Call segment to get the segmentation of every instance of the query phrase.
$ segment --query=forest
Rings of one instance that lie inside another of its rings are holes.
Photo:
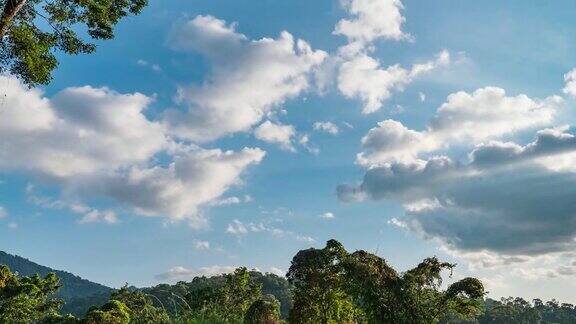
[[[576,308],[570,304],[561,304],[554,300],[547,302],[537,299],[532,302],[519,298],[504,298],[498,301],[488,298],[482,282],[475,278],[465,278],[443,286],[443,278],[452,276],[455,264],[440,261],[435,257],[427,258],[415,267],[403,272],[396,271],[382,257],[361,250],[350,253],[337,240],[329,240],[323,249],[311,248],[299,251],[293,258],[285,279],[270,273],[265,274],[242,267],[232,273],[209,277],[197,277],[190,281],[139,289],[127,285],[111,292],[101,291],[93,296],[76,300],[73,308],[67,308],[57,291],[66,288],[55,273],[22,276],[5,265],[0,265],[0,323],[7,323],[399,323],[576,323]],[[79,313],[84,306],[87,310]]]

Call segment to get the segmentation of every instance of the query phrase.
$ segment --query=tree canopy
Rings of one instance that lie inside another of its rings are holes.
[[[189,282],[181,282],[140,289],[127,285],[109,294],[104,302],[98,302],[80,315],[76,316],[61,313],[63,302],[55,296],[62,283],[55,274],[22,276],[5,266],[0,266],[0,323],[85,324],[111,323],[116,324],[141,323],[188,323],[192,324],[217,323],[273,324],[288,323],[362,323],[475,324],[502,323],[543,324],[556,323],[567,324],[576,322],[576,309],[574,305],[537,299],[531,302],[518,298],[486,299],[483,285],[477,278],[465,278],[444,286],[443,279],[452,275],[455,265],[433,257],[427,258],[411,269],[404,271],[395,270],[384,258],[362,250],[349,253],[337,240],[329,240],[324,248],[312,248],[299,251],[292,260],[287,276],[287,280],[272,274],[265,274],[242,267],[231,273],[208,277],[195,277]]]
[[[52,78],[52,73],[59,63],[54,52],[59,51],[73,55],[94,52],[96,48],[95,41],[114,38],[114,28],[119,21],[126,16],[139,14],[147,4],[149,0],[54,0],[50,1],[36,0],[0,0],[0,9],[2,13],[0,17],[0,72],[9,72],[19,77],[28,85],[47,84]]]
[[[11,272],[7,266],[0,265],[0,323],[27,323],[45,320],[51,317],[56,316],[62,304],[61,300],[50,298],[60,287],[58,278],[53,274],[49,274],[43,278],[38,275],[27,277],[21,277]]]
[[[452,270],[456,265],[440,261],[435,257],[426,259],[416,267],[403,273],[399,273],[387,264],[385,260],[376,255],[361,250],[349,254],[339,242],[331,239],[323,249],[311,249],[300,251],[294,258],[288,274],[288,280],[295,286],[294,307],[289,319],[299,323],[338,323],[347,322],[390,323],[435,323],[448,314],[455,314],[460,318],[472,318],[481,312],[481,302],[485,293],[482,283],[476,278],[466,278],[452,284],[445,290],[441,290],[443,270]]]

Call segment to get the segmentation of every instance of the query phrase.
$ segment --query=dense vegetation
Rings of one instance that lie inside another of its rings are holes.
[[[312,248],[298,252],[294,257],[286,279],[270,274],[239,268],[233,273],[210,277],[197,277],[189,282],[180,282],[174,285],[162,284],[154,287],[141,289],[126,286],[114,291],[63,272],[46,273],[47,268],[4,254],[0,262],[10,261],[10,266],[18,270],[19,274],[13,273],[7,265],[0,266],[0,323],[243,323],[488,323],[576,323],[576,309],[573,305],[535,300],[531,303],[519,298],[509,298],[500,300],[484,299],[485,293],[482,283],[474,278],[465,278],[442,289],[442,271],[448,271],[450,276],[455,265],[432,258],[426,259],[413,269],[400,273],[389,266],[385,260],[376,255],[363,251],[349,252],[337,241],[331,239],[323,249]],[[61,293],[70,281],[75,282],[79,290],[87,287],[98,288],[93,298],[84,291],[75,299]],[[70,314],[64,309],[62,298],[84,311]]]
[[[54,0],[50,1],[36,0],[0,0],[0,73],[8,72],[19,77],[28,85],[45,84],[51,80],[53,71],[58,65],[56,51],[74,55],[94,52],[96,48],[94,41],[114,38],[114,26],[126,16],[139,14],[147,4],[147,0]]]
[[[113,289],[97,283],[86,280],[68,272],[56,270],[43,266],[21,257],[8,254],[4,252],[0,251],[0,263],[17,272],[21,276],[32,276],[36,274],[42,276],[46,276],[50,273],[54,273],[59,279],[62,286],[55,292],[54,297],[62,299],[65,303],[61,310],[64,313],[70,313],[78,316],[84,314],[91,305],[98,304],[104,304],[108,299]]]

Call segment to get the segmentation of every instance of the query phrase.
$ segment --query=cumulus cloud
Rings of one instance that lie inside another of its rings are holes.
[[[446,102],[439,107],[435,116],[423,131],[411,130],[398,121],[386,120],[379,123],[377,127],[370,130],[362,140],[363,151],[358,156],[358,163],[365,166],[378,165],[395,161],[409,162],[417,159],[419,155],[448,147],[454,144],[477,144],[487,140],[496,138],[535,128],[551,125],[562,106],[562,99],[556,96],[549,97],[542,100],[531,98],[525,95],[507,96],[503,89],[494,87],[478,88],[474,93],[460,92],[449,95]]]
[[[201,276],[210,277],[225,274],[232,273],[238,267],[232,266],[228,266],[212,265],[214,266],[201,267],[196,270],[188,268],[181,266],[176,266],[170,269],[166,272],[156,275],[155,279],[162,281],[176,282],[177,281],[191,281],[195,277],[203,277]]]
[[[439,67],[449,64],[450,60],[450,54],[446,51],[442,51],[435,59],[427,62],[413,65],[410,69],[406,69],[397,64],[382,69],[380,62],[376,59],[364,53],[355,56],[346,60],[340,67],[338,75],[338,88],[343,95],[348,98],[356,98],[361,100],[364,104],[363,113],[367,114],[375,112],[382,108],[384,102],[391,97],[393,92],[402,92],[406,86],[414,81],[414,79]]]
[[[325,52],[312,49],[309,44],[302,40],[297,40],[288,32],[282,32],[278,38],[264,38],[257,40],[251,40],[236,31],[236,24],[230,24],[211,16],[197,16],[196,18],[175,27],[171,34],[170,44],[174,49],[186,52],[197,52],[205,56],[211,64],[211,70],[205,81],[199,85],[180,86],[178,93],[178,101],[188,104],[189,108],[185,113],[173,110],[166,113],[166,121],[171,127],[171,131],[178,136],[200,142],[210,141],[228,134],[247,131],[260,122],[266,115],[286,101],[296,97],[310,88],[310,77],[327,56]]]
[[[201,240],[195,240],[194,239],[193,244],[194,249],[199,250],[209,250],[210,248],[210,242]]]
[[[30,171],[46,177],[65,179],[70,177],[123,167],[133,164],[146,162],[149,158],[166,147],[168,143],[161,125],[146,118],[143,112],[152,99],[140,94],[120,94],[106,88],[83,87],[79,88],[68,88],[48,99],[37,89],[28,89],[13,77],[1,76],[2,81],[7,84],[5,101],[0,112],[0,136],[2,140],[0,151],[0,168],[7,170],[15,170]]]
[[[255,129],[254,136],[258,139],[264,141],[268,143],[275,144],[279,145],[282,149],[289,151],[295,151],[293,144],[293,139],[296,135],[296,131],[294,127],[290,125],[277,124],[270,121],[266,121]]]
[[[337,56],[328,60],[331,64],[325,64],[326,71],[321,74],[322,84],[330,84],[325,80],[327,75],[337,75],[337,87],[341,94],[348,98],[361,100],[363,104],[363,114],[373,113],[381,109],[386,101],[396,92],[401,92],[418,77],[450,63],[450,53],[445,50],[440,52],[435,59],[423,63],[415,64],[409,68],[402,67],[398,64],[382,67],[380,61],[369,54],[374,51],[374,41],[378,39],[401,40],[411,40],[412,36],[402,31],[402,26],[406,19],[402,16],[403,5],[400,0],[342,0],[343,5],[351,17],[340,20],[335,27],[334,34],[344,36],[349,40],[347,44],[339,48]]]
[[[576,69],[573,69],[564,75],[565,87],[563,88],[563,92],[568,95],[572,97],[576,98]]]
[[[258,148],[245,148],[237,152],[214,149],[206,150],[190,144],[175,142],[161,123],[148,119],[144,112],[152,99],[139,93],[121,94],[107,88],[77,87],[64,89],[49,99],[38,90],[29,89],[12,77],[2,76],[2,83],[7,85],[4,103],[0,112],[0,134],[2,141],[0,148],[0,170],[25,172],[44,182],[59,185],[64,199],[43,200],[42,204],[82,214],[82,223],[100,221],[111,223],[116,222],[116,214],[110,211],[98,211],[77,201],[99,198],[111,198],[133,209],[138,214],[149,216],[163,216],[175,220],[187,219],[195,226],[206,222],[198,209],[218,199],[230,186],[241,184],[241,175],[248,166],[258,164],[266,153]]]
[[[321,213],[320,218],[327,219],[334,219],[335,217],[335,215],[331,212],[327,212],[322,214]]]
[[[463,163],[441,156],[409,163],[395,162],[371,168],[367,172],[360,186],[341,186],[339,190],[342,200],[351,195],[361,193],[365,199],[383,199],[396,201],[408,206],[420,204],[418,208],[406,208],[406,216],[398,221],[402,226],[429,238],[438,240],[453,250],[468,252],[489,251],[506,255],[538,255],[568,251],[576,248],[576,204],[572,203],[576,195],[576,174],[573,170],[560,168],[554,164],[554,157],[568,154],[575,155],[576,143],[573,131],[566,128],[540,131],[534,141],[525,145],[494,141],[476,146],[472,152],[468,163]]]
[[[320,132],[324,132],[333,135],[337,135],[340,131],[338,126],[335,124],[331,122],[327,121],[318,121],[320,122],[315,122],[313,125],[313,129]]]
[[[405,19],[402,15],[403,6],[400,0],[340,0],[344,7],[352,17],[340,20],[335,27],[334,34],[346,36],[350,43],[359,43],[364,44],[369,43],[379,38],[398,40],[406,40],[412,37],[401,30]]]
[[[263,159],[265,152],[256,148],[245,148],[239,152],[229,151],[196,149],[176,155],[171,163],[165,167],[159,166],[144,168],[135,166],[123,172],[117,172],[108,176],[90,177],[79,179],[71,184],[76,191],[84,195],[91,195],[98,194],[112,198],[120,202],[134,207],[138,213],[147,216],[168,216],[174,220],[189,219],[193,226],[202,227],[205,222],[198,208],[218,198],[232,186],[240,183],[240,175],[250,165],[257,164]],[[90,188],[89,193],[82,188]]]
[[[565,252],[576,246],[576,205],[571,203],[576,195],[576,139],[574,129],[567,126],[558,126],[537,131],[534,141],[524,144],[509,140],[514,135],[553,126],[563,101],[555,96],[541,100],[522,95],[508,97],[503,89],[488,86],[470,93],[458,92],[449,96],[423,131],[413,130],[394,120],[385,120],[369,131],[362,140],[363,151],[357,156],[357,163],[366,168],[365,176],[359,185],[340,185],[336,191],[342,201],[385,200],[398,202],[404,206],[405,216],[393,219],[390,224],[415,232],[426,238],[436,240],[449,249],[464,254],[487,252],[508,258],[504,262],[516,261],[518,256],[534,256]],[[457,143],[460,149],[470,147],[470,153],[466,156],[459,152],[455,158],[446,155]]]

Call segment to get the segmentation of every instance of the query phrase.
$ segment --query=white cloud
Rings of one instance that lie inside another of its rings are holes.
[[[470,154],[468,163],[460,163],[442,155],[410,163],[402,162],[392,162],[368,169],[360,186],[339,186],[339,192],[342,199],[361,193],[364,198],[392,200],[405,204],[406,216],[394,222],[426,237],[437,240],[449,248],[465,253],[487,251],[506,256],[535,256],[574,250],[576,246],[576,205],[571,202],[576,195],[576,174],[573,168],[564,169],[554,165],[555,157],[570,154],[576,157],[576,137],[571,129],[566,128],[539,131],[534,141],[525,145],[508,142],[493,141],[476,146]]]
[[[118,220],[116,213],[111,210],[104,210],[102,211],[88,206],[80,202],[76,202],[52,198],[40,195],[33,184],[28,184],[25,191],[28,200],[33,203],[43,208],[62,210],[67,210],[72,213],[83,216],[77,222],[81,224],[94,223],[99,223],[116,224]]]
[[[193,244],[194,249],[199,250],[209,250],[210,248],[210,242],[201,240],[195,240],[194,239]]]
[[[162,72],[162,68],[157,64],[151,63],[145,60],[141,59],[139,59],[138,61],[137,59],[137,64],[140,66],[149,68],[155,72]]]
[[[334,34],[346,36],[350,43],[359,43],[364,44],[369,43],[379,38],[398,40],[406,40],[412,38],[401,30],[405,19],[402,15],[403,6],[400,0],[341,0],[342,4],[348,12],[354,18],[344,19],[340,20],[335,27]]]
[[[240,236],[245,235],[251,233],[257,233],[264,232],[279,236],[285,234],[285,231],[279,228],[272,226],[267,225],[263,223],[244,223],[236,219],[235,218],[227,227],[226,232],[230,234]]]
[[[302,134],[299,139],[298,142],[301,146],[303,146],[306,150],[312,154],[317,155],[321,152],[320,151],[319,148],[316,147],[310,143],[310,136],[307,134]]]
[[[303,235],[297,235],[296,238],[297,242],[298,241],[309,243],[315,243],[316,241],[315,239],[309,236]]]
[[[244,197],[240,197],[234,196],[227,197],[217,200],[212,203],[215,206],[220,206],[235,205],[243,203],[248,203],[253,201],[253,198],[249,195],[244,195]]]
[[[237,219],[236,219],[227,225],[226,229],[226,233],[237,236],[239,238],[251,234],[255,234],[262,233],[271,235],[277,237],[286,237],[291,238],[297,241],[306,242],[317,242],[311,237],[303,235],[271,225],[261,222],[255,223],[253,222],[245,223]]]
[[[231,197],[227,197],[223,199],[219,200],[215,202],[215,205],[221,206],[230,205],[240,204],[241,202],[240,198],[236,197],[237,196],[233,196]]]
[[[9,229],[14,230],[18,229],[19,225],[18,227],[18,224],[14,222],[9,222],[11,223],[7,223],[9,224],[7,225]]]
[[[564,93],[571,96],[572,97],[576,98],[576,69],[572,69],[572,70],[565,74],[564,76],[565,86],[563,89],[563,93]]]
[[[418,92],[420,93],[418,95],[421,102],[425,102],[426,100],[426,94],[422,92]]]
[[[28,89],[13,77],[0,76],[7,84],[5,101],[0,114],[0,134],[3,144],[0,150],[0,169],[28,171],[52,178],[65,178],[128,166],[132,164],[145,162],[168,145],[163,128],[159,123],[149,121],[143,113],[151,99],[141,94],[120,94],[106,88],[98,88],[86,87],[65,89],[51,99],[45,98],[39,90]]]
[[[81,87],[64,89],[52,98],[47,98],[38,90],[25,88],[16,78],[2,76],[3,83],[7,84],[5,101],[0,114],[0,135],[2,142],[0,149],[0,170],[26,172],[42,182],[60,186],[63,199],[49,199],[45,203],[50,207],[65,208],[83,216],[81,223],[100,221],[111,223],[116,222],[115,213],[110,211],[98,211],[79,202],[99,198],[110,198],[131,207],[136,213],[147,216],[163,216],[173,220],[187,219],[192,225],[201,226],[207,221],[198,210],[203,206],[208,206],[223,195],[232,186],[241,184],[241,175],[248,166],[258,164],[266,153],[258,148],[245,148],[237,152],[214,149],[203,149],[190,144],[176,142],[166,134],[167,130],[159,123],[147,118],[144,112],[151,99],[141,94],[121,94],[106,88]]]
[[[504,89],[493,87],[485,87],[477,90],[470,94],[465,92],[459,92],[449,95],[446,102],[438,109],[436,115],[430,122],[426,129],[422,131],[417,131],[409,129],[399,122],[392,120],[386,120],[379,123],[377,127],[370,130],[362,140],[363,152],[358,155],[358,163],[365,166],[379,165],[393,161],[409,162],[416,160],[420,154],[434,151],[445,148],[456,143],[476,144],[491,139],[535,128],[551,125],[562,105],[562,100],[555,96],[542,100],[532,99],[525,95],[520,95],[513,97],[506,96]]]
[[[451,60],[449,51],[442,50],[435,59],[406,68],[402,67],[398,64],[382,67],[380,61],[370,55],[375,50],[374,41],[381,38],[391,40],[414,40],[411,36],[402,30],[402,26],[406,19],[402,14],[403,6],[401,0],[341,0],[343,5],[352,17],[340,20],[335,27],[334,34],[346,36],[348,43],[338,49],[338,55],[326,61],[318,77],[325,88],[331,83],[326,79],[337,74],[337,87],[341,94],[348,98],[361,100],[363,104],[363,114],[373,113],[381,109],[386,101],[396,92],[401,92],[417,78],[438,68],[450,64]],[[420,93],[421,102],[425,100],[425,95]]]
[[[350,59],[346,60],[340,67],[338,77],[338,88],[343,95],[348,98],[359,98],[364,104],[363,113],[367,114],[375,112],[382,108],[385,101],[391,97],[393,92],[401,92],[408,84],[412,83],[414,79],[439,67],[449,64],[450,60],[450,54],[446,51],[442,51],[434,60],[419,64],[414,64],[410,69],[406,69],[396,64],[383,69],[377,59],[371,57],[366,54],[359,54]]]
[[[214,266],[202,267],[198,268],[198,270],[195,270],[181,266],[177,266],[170,269],[166,272],[158,275],[156,277],[157,280],[168,281],[172,282],[179,281],[191,281],[195,277],[200,277],[204,276],[209,277],[225,274],[232,273],[238,267],[232,266],[226,266],[212,265]]]
[[[285,276],[287,272],[285,270],[275,267],[270,267],[269,272],[276,275],[280,277],[285,277]]]
[[[6,218],[8,214],[6,210],[3,206],[0,206],[0,219],[2,218]]]
[[[320,122],[315,122],[313,125],[313,129],[317,131],[325,132],[332,135],[336,135],[340,132],[338,126],[331,122],[327,121],[318,121]]]
[[[200,85],[180,86],[178,99],[188,104],[190,108],[186,114],[172,110],[166,114],[167,121],[176,135],[200,142],[213,140],[228,134],[247,131],[262,120],[267,114],[289,99],[294,98],[309,89],[311,75],[328,55],[322,51],[315,51],[304,40],[296,40],[289,32],[282,32],[277,39],[265,38],[258,40],[250,40],[235,30],[235,24],[227,25],[225,21],[209,16],[199,16],[173,29],[170,42],[174,49],[190,52],[198,52],[207,57],[211,63],[212,69],[206,80]]]
[[[327,212],[320,215],[320,217],[324,219],[334,219],[335,217],[335,215],[331,212]]]
[[[258,163],[263,159],[265,152],[256,148],[245,148],[238,152],[229,151],[196,149],[176,155],[167,167],[157,166],[145,168],[135,166],[123,172],[106,177],[88,178],[81,179],[73,184],[76,191],[86,195],[98,194],[113,198],[120,202],[134,207],[139,214],[150,216],[167,216],[174,220],[186,219],[192,222],[191,226],[200,227],[205,224],[205,220],[199,211],[200,207],[208,204],[221,196],[232,186],[240,184],[240,176],[247,167]],[[88,193],[82,188],[91,188]]]
[[[276,124],[269,121],[265,121],[255,129],[254,134],[257,139],[270,143],[274,144],[278,144],[282,149],[290,151],[295,151],[295,149],[292,142],[293,138],[296,134],[295,128],[291,125]]]
[[[414,161],[417,157],[418,153],[436,148],[437,144],[431,137],[427,137],[424,133],[408,129],[402,123],[392,120],[386,120],[378,123],[377,127],[370,129],[368,133],[361,139],[362,147],[365,151],[359,154],[357,159],[360,165],[367,165],[390,162],[391,161]]]
[[[79,221],[79,223],[83,224],[87,223],[102,222],[110,224],[114,224],[118,222],[118,220],[115,212],[110,210],[102,211],[103,212],[93,209],[92,209],[83,216]]]

